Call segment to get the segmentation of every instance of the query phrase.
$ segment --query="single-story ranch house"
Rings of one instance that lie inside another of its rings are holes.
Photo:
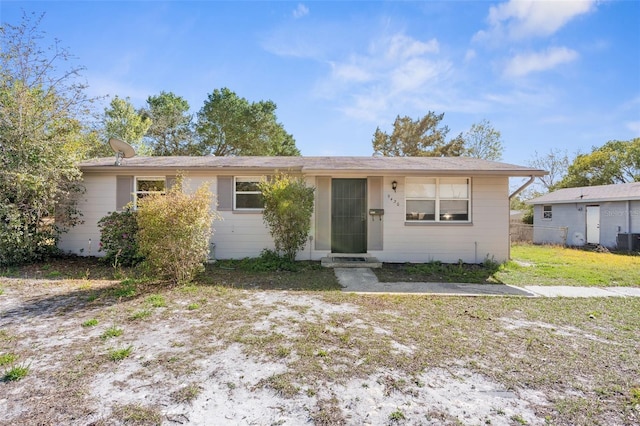
[[[212,246],[218,259],[256,257],[266,248],[273,248],[273,241],[262,219],[260,193],[256,184],[264,177],[281,172],[304,177],[309,186],[315,187],[315,205],[309,242],[297,258],[316,260],[335,254],[364,254],[375,257],[382,262],[426,262],[430,261],[480,263],[488,258],[501,263],[509,258],[509,199],[519,191],[509,194],[509,177],[529,177],[529,182],[547,172],[526,167],[472,158],[395,157],[136,157],[122,160],[120,165],[114,164],[113,158],[96,159],[80,164],[86,191],[79,203],[84,222],[61,236],[58,248],[70,253],[97,256],[100,233],[97,223],[104,216],[153,191],[164,191],[174,183],[177,175],[185,175],[183,190],[192,191],[207,181],[216,200],[211,207],[219,212],[223,220],[215,222]]]
[[[534,206],[534,243],[563,244],[574,246],[582,246],[586,244],[601,245],[612,249],[640,251],[640,181],[631,183],[561,189],[526,202]],[[562,228],[565,232],[556,232]]]

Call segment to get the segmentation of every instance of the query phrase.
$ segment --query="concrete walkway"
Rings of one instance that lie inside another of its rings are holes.
[[[374,272],[369,268],[334,268],[335,274],[344,292],[365,293],[414,294],[429,294],[471,296],[484,296],[488,295],[503,296],[546,297],[640,297],[640,288],[622,287],[608,287],[604,288],[594,287],[548,286],[530,286],[518,287],[501,284],[444,283],[396,282],[392,283],[384,282],[379,282]]]

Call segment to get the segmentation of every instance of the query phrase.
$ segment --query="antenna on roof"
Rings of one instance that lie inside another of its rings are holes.
[[[127,143],[121,140],[114,138],[109,138],[109,144],[113,150],[116,154],[115,166],[120,166],[123,158],[130,158],[135,156],[135,151],[133,147]]]

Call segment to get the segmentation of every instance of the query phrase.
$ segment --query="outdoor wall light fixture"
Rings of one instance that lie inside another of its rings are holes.
[[[396,180],[394,180],[391,184],[393,191],[396,192],[397,186],[398,184]]]

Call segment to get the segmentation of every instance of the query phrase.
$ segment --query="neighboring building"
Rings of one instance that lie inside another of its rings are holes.
[[[565,244],[571,246],[582,246],[586,244],[601,245],[611,249],[628,250],[640,250],[640,182],[621,184],[561,189],[526,202],[534,206],[534,243]],[[555,230],[565,229],[565,237],[561,238],[563,233]]]
[[[115,165],[112,158],[92,160],[80,164],[86,191],[79,203],[84,222],[61,236],[59,246],[63,251],[83,255],[102,255],[97,251],[100,234],[97,222],[109,212],[117,210],[147,193],[164,191],[174,183],[177,175],[185,174],[184,191],[192,191],[206,181],[218,200],[211,208],[217,209],[223,219],[214,223],[215,232],[212,241],[217,259],[255,257],[265,248],[273,248],[273,241],[262,219],[260,193],[256,185],[262,177],[282,172],[304,177],[310,186],[315,187],[315,205],[309,242],[297,258],[317,260],[336,253],[368,254],[384,262],[426,262],[430,261],[480,263],[487,258],[502,262],[509,258],[509,177],[543,177],[543,170],[472,158],[394,157],[137,157],[123,160],[120,166]]]

